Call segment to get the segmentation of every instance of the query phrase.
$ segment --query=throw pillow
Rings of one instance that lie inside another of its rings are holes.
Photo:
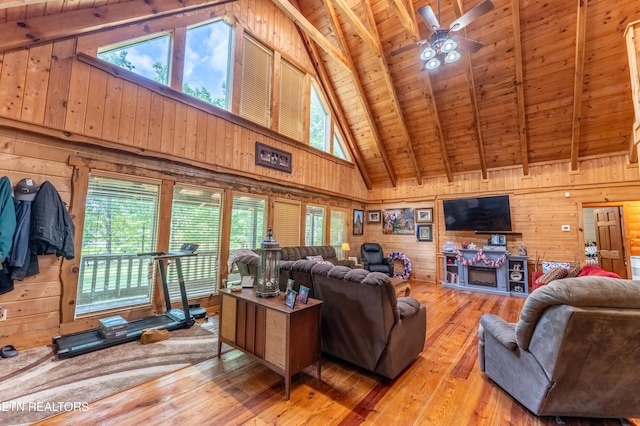
[[[309,260],[313,261],[317,263],[323,262],[324,260],[322,256],[321,255],[318,255],[314,256],[307,256],[306,259]]]
[[[568,270],[562,267],[557,267],[551,269],[546,273],[541,276],[537,279],[536,283],[543,284],[547,284],[555,280],[561,279],[567,277]]]
[[[566,278],[578,277],[581,271],[581,267],[577,265],[569,269]]]

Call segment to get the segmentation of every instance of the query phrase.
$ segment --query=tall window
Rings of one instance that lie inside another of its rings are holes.
[[[345,160],[349,161],[349,157],[347,156],[347,152],[348,152],[345,148],[344,142],[342,136],[338,130],[337,126],[334,126],[334,133],[332,150],[332,154],[337,157]]]
[[[269,127],[270,123],[271,113],[273,58],[273,52],[268,49],[247,34],[244,34],[244,41],[240,109],[240,115],[256,123]]]
[[[322,207],[308,205],[306,209],[306,222],[305,245],[310,246],[319,246],[324,245],[325,237],[325,209]]]
[[[183,85],[182,92],[210,103],[221,108],[228,108],[228,82],[231,48],[231,26],[222,20],[218,20],[188,29],[186,33],[186,45],[184,57]]]
[[[275,200],[274,205],[273,232],[276,239],[281,247],[299,246],[301,241],[300,237],[301,215],[301,205],[299,202],[284,200]]]
[[[329,244],[334,247],[339,258],[342,258],[344,255],[341,248],[342,243],[347,242],[347,225],[348,211],[341,209],[337,209],[331,208],[330,231],[330,240]]]
[[[183,243],[194,243],[199,245],[196,256],[181,258],[181,264],[188,298],[207,296],[218,292],[218,274],[222,194],[218,191],[214,191],[205,188],[177,185],[174,188],[172,209],[169,251],[179,250]],[[177,271],[171,264],[168,270],[169,291],[172,300],[180,298]]]
[[[143,39],[130,40],[125,43],[120,43],[116,45],[106,46],[98,49],[97,57],[101,59],[145,77],[166,85],[169,80],[168,70],[170,69],[170,59],[171,37],[167,34],[161,34]]]
[[[328,136],[330,128],[328,127],[330,120],[329,113],[321,96],[316,84],[314,82],[311,86],[310,113],[310,128],[309,143],[311,146],[323,151],[328,151]]]
[[[302,140],[303,130],[303,116],[302,112],[303,108],[304,78],[304,74],[296,68],[283,60],[281,64],[280,98],[279,103],[279,132],[299,141]]]
[[[265,212],[266,206],[266,199],[242,194],[234,194],[233,198],[230,239],[230,252],[240,249],[252,249],[259,248],[266,234],[265,224],[266,216]]]
[[[149,258],[141,257],[137,254],[156,251],[159,187],[159,182],[147,180],[125,180],[121,177],[113,175],[92,175],[89,179],[85,213],[76,308],[76,316],[109,309],[113,309],[150,303],[153,289],[153,264],[149,265]]]

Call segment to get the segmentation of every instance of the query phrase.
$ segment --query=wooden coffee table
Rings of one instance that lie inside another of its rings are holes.
[[[408,280],[402,278],[398,278],[392,277],[390,279],[396,291],[396,296],[399,297],[405,297],[410,295],[410,285]]]

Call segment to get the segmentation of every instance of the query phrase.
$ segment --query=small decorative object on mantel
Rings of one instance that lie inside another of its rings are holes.
[[[446,241],[444,245],[443,246],[443,251],[448,252],[452,252],[456,250],[455,243],[452,241]]]
[[[474,243],[470,243],[468,247],[468,249],[473,250],[477,249],[476,248],[476,244]]]
[[[519,247],[518,254],[521,256],[527,256],[527,251],[526,244],[523,242],[522,242]]]
[[[260,262],[258,271],[257,288],[256,294],[261,297],[271,297],[279,295],[279,274],[278,261],[281,254],[279,244],[273,235],[272,228],[269,226],[267,234],[261,245],[260,254]]]

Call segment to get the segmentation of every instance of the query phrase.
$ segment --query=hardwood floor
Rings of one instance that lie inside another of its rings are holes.
[[[414,282],[411,294],[427,306],[427,338],[422,355],[394,382],[336,360],[323,358],[322,381],[316,379],[314,366],[293,377],[290,401],[284,401],[284,381],[280,376],[236,350],[165,376],[91,404],[86,412],[66,413],[38,423],[44,425],[154,425],[167,424],[208,425],[238,424],[317,425],[353,425],[364,424],[397,425],[556,425],[556,419],[535,417],[487,378],[478,370],[476,330],[481,313],[495,313],[511,321],[516,321],[524,299],[451,290],[435,284]],[[563,418],[567,425],[620,425],[620,420]],[[630,425],[640,426],[640,419],[628,419]]]

